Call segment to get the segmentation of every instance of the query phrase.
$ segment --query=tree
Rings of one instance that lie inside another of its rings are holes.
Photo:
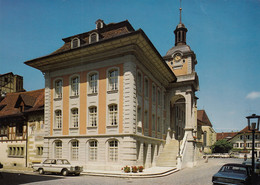
[[[228,153],[232,148],[232,144],[228,142],[226,141],[228,140],[219,140],[215,142],[213,146],[212,144],[212,152],[215,153]]]

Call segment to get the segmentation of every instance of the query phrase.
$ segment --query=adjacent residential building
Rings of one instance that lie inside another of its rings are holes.
[[[11,72],[4,74],[0,74],[0,100],[1,98],[1,97],[5,96],[6,93],[16,92],[20,92],[24,91],[23,86],[23,77],[18,75],[15,75]]]
[[[196,113],[196,98],[195,93],[198,89],[198,77],[194,69],[197,63],[196,56],[186,43],[186,35],[187,29],[181,21],[177,26],[175,32],[175,46],[168,51],[166,56],[162,57],[142,29],[135,30],[128,21],[107,24],[99,18],[96,22],[96,28],[90,31],[65,38],[63,46],[51,54],[25,62],[25,64],[40,70],[45,76],[45,132],[43,152],[44,158],[66,158],[73,162],[82,164],[85,170],[93,169],[112,170],[119,170],[125,165],[143,165],[147,168],[154,166],[176,166],[183,167],[196,165],[196,160],[193,135],[197,126]],[[181,142],[180,151],[178,145],[178,138]]]
[[[44,89],[34,91],[13,93],[7,93],[4,98],[0,103],[0,162],[5,166],[27,167],[34,163],[41,162],[42,158],[43,150],[44,122]]]
[[[205,110],[199,110],[197,111],[198,129],[198,139],[202,144],[202,151],[206,153],[211,153],[211,147],[216,141],[216,132],[215,132],[211,123],[207,115]]]
[[[248,156],[247,156],[248,158],[252,156],[252,131],[248,130],[248,126],[243,129],[235,134],[235,135],[228,139],[229,142],[232,143],[234,149],[237,149],[238,152],[241,152],[240,157],[244,157],[245,151],[249,152]],[[258,157],[260,156],[260,131],[256,131],[255,136],[255,156]]]
[[[224,140],[222,139],[228,140],[232,138],[233,136],[237,135],[238,132],[232,132],[234,131],[230,132],[226,132],[216,133],[216,139],[217,141],[220,140]]]

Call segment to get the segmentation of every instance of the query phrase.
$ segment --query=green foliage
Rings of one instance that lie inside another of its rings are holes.
[[[232,144],[228,142],[225,140],[218,140],[212,147],[212,153],[228,153],[232,148]]]

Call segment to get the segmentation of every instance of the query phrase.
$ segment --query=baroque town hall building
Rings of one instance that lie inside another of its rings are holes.
[[[96,20],[96,29],[63,39],[64,45],[49,55],[37,58],[24,63],[39,70],[44,73],[45,81],[45,132],[43,154],[43,158],[66,158],[73,162],[82,164],[85,170],[117,170],[126,165],[143,165],[147,168],[154,166],[176,166],[180,168],[195,165],[197,153],[198,153],[195,140],[197,125],[197,114],[195,93],[198,89],[198,77],[195,71],[195,66],[197,62],[195,54],[186,43],[187,28],[180,22],[175,29],[175,46],[168,51],[166,55],[162,57],[142,29],[135,30],[127,20],[122,22],[105,24],[103,20]],[[179,149],[178,139],[181,140]]]

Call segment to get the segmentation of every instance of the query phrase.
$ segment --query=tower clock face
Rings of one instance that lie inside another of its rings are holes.
[[[176,54],[174,58],[175,61],[177,62],[181,60],[181,55],[180,54]]]

